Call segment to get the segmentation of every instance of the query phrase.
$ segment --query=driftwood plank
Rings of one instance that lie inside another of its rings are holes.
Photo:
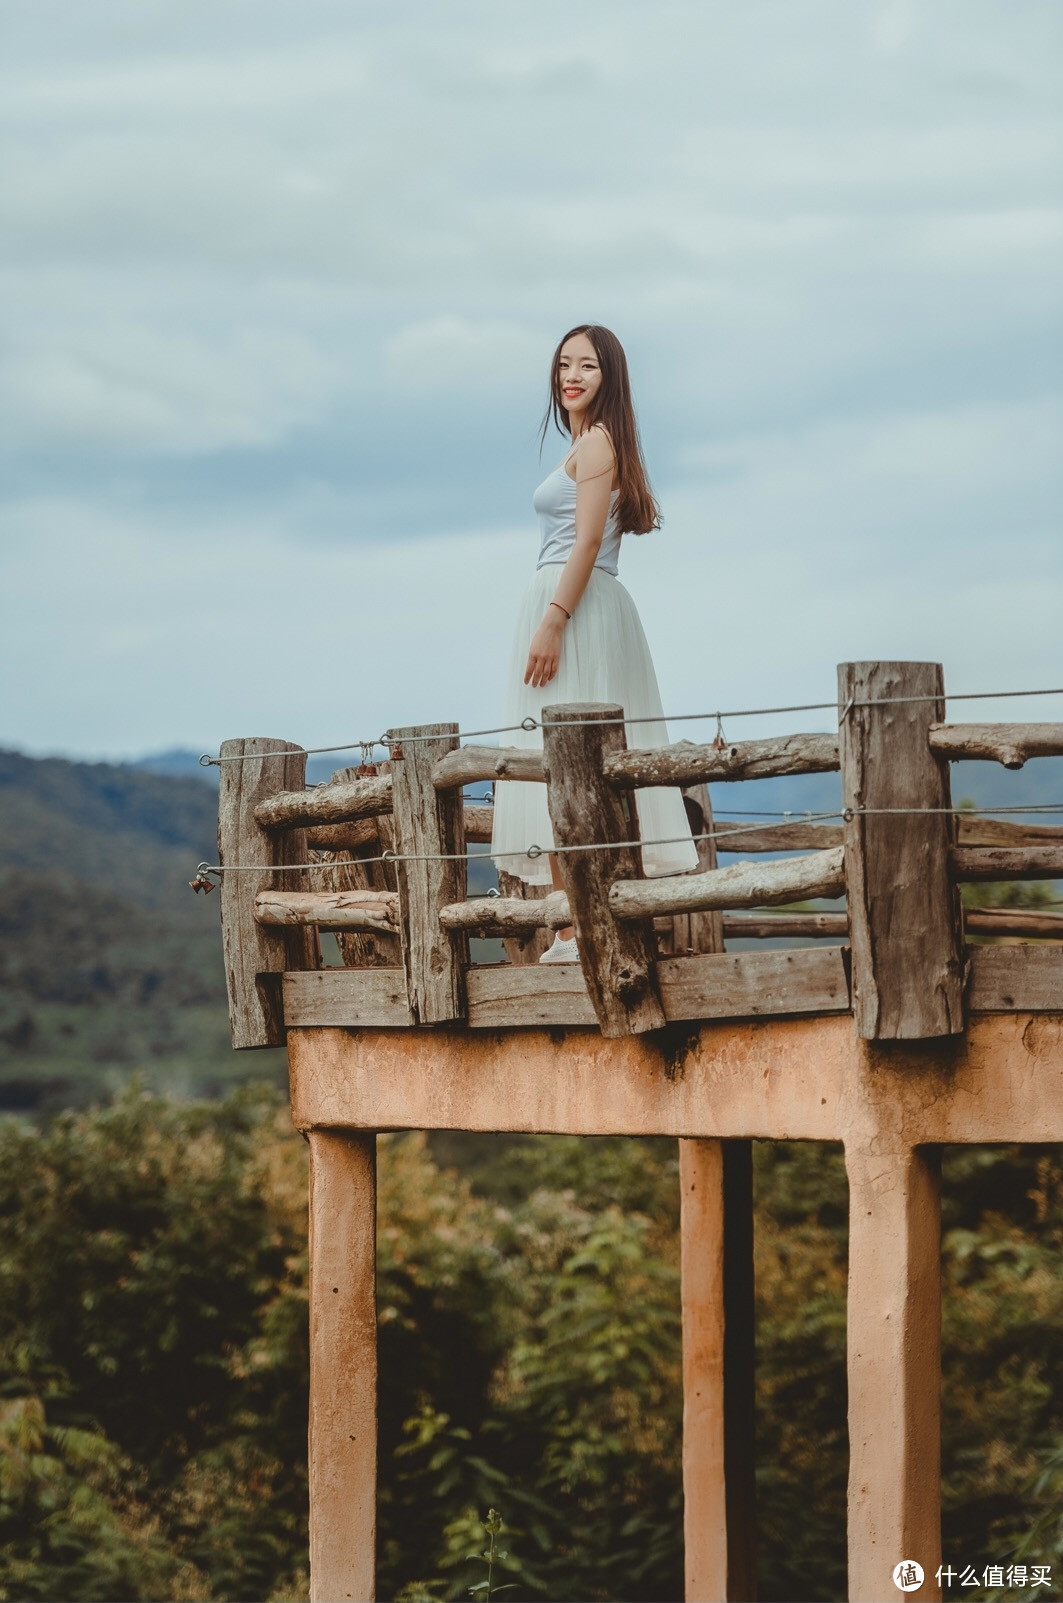
[[[624,921],[686,911],[771,905],[816,897],[834,897],[844,892],[843,848],[839,847],[807,856],[770,863],[737,863],[702,874],[650,880],[619,880],[613,884],[608,897],[609,905],[616,919]]]
[[[471,1028],[501,1029],[519,1026],[549,1025],[595,1026],[596,1018],[579,965],[504,965],[470,969],[467,977],[468,999],[468,1023]]]
[[[604,775],[615,788],[623,789],[651,786],[687,786],[705,783],[836,771],[839,766],[838,738],[832,735],[815,734],[778,737],[723,746],[682,742],[660,748],[612,751],[604,762]]]
[[[462,931],[445,931],[439,924],[440,907],[467,899],[463,801],[459,790],[435,790],[432,777],[435,764],[447,752],[458,747],[458,725],[440,724],[389,732],[392,738],[393,807],[398,855],[397,867],[404,957],[411,1015],[419,1025],[461,1019],[464,1013],[464,968],[469,959],[468,938]]]
[[[950,872],[957,882],[984,882],[1063,878],[1063,844],[1029,846],[1018,848],[989,846],[953,848],[949,855]]]
[[[431,780],[438,789],[456,788],[468,784],[499,779],[546,782],[542,751],[534,749],[466,745],[458,747],[436,762]]]
[[[708,954],[659,961],[658,977],[667,1017],[671,1020],[683,1020],[813,1013],[848,1012],[850,1003],[843,951],[839,948],[813,948],[790,951]]]
[[[255,922],[254,900],[261,891],[278,886],[296,887],[303,877],[279,875],[268,866],[306,861],[305,839],[297,832],[280,839],[271,835],[255,820],[258,802],[280,789],[304,783],[306,755],[302,748],[280,739],[259,738],[226,741],[221,748],[218,837],[219,861],[223,868],[221,895],[222,934],[233,1048],[246,1049],[284,1044],[284,1028],[279,977],[285,970],[316,966],[316,940],[310,931],[269,929]],[[240,871],[240,865],[266,865],[262,872]]]
[[[548,779],[548,800],[555,841],[560,848],[583,848],[598,843],[593,850],[562,850],[557,858],[568,897],[583,973],[603,1034],[610,1038],[659,1028],[665,1021],[653,978],[654,939],[648,916],[627,926],[618,924],[609,907],[608,890],[613,878],[634,879],[640,867],[635,847],[619,843],[638,839],[638,819],[630,797],[625,804],[602,776],[603,757],[624,747],[623,709],[616,705],[570,704],[543,708],[544,761]]]
[[[938,756],[952,760],[971,758],[996,761],[1009,769],[1020,769],[1029,758],[1063,755],[1063,723],[1026,723],[950,724],[934,723],[929,730],[930,747]]]
[[[377,817],[340,824],[319,825],[309,829],[307,836],[307,845],[310,850],[329,851],[365,851],[382,849]],[[464,811],[466,843],[489,843],[492,837],[493,807],[466,803]]]
[[[970,952],[971,974],[968,1004],[973,1012],[1034,1012],[1047,1011],[1063,1014],[1063,951],[1045,946],[1012,946],[978,946]]]
[[[379,775],[375,777],[319,786],[314,788],[285,791],[263,800],[255,809],[256,822],[265,830],[278,830],[349,822],[388,813],[392,810],[392,783],[390,775]]]
[[[311,925],[331,931],[342,930],[376,931],[385,934],[397,934],[399,926],[398,895],[393,892],[356,889],[343,891],[315,892],[285,892],[268,890],[258,894],[254,906],[254,916],[259,923],[274,926]]]
[[[857,1031],[864,1039],[922,1039],[962,1032],[964,964],[958,894],[949,878],[948,854],[954,833],[947,764],[932,755],[927,738],[930,724],[943,716],[943,672],[939,663],[869,662],[841,664],[838,671],[843,802],[851,811],[845,823],[845,864],[853,966],[853,1008]],[[911,809],[894,814],[877,810]]]
[[[283,1003],[285,1024],[289,1027],[410,1028],[414,1022],[409,1011],[404,970],[400,968],[347,969],[335,968],[303,973],[286,973],[283,977]]]

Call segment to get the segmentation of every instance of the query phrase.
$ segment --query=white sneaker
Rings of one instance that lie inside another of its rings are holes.
[[[577,942],[574,936],[566,940],[562,940],[559,934],[555,934],[554,942],[539,958],[539,964],[552,964],[575,963],[579,961]]]

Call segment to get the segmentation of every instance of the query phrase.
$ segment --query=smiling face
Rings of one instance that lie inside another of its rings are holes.
[[[562,345],[558,361],[557,383],[560,400],[568,415],[570,429],[573,434],[581,432],[586,414],[591,410],[602,383],[602,373],[597,354],[591,341],[586,334],[575,334]]]

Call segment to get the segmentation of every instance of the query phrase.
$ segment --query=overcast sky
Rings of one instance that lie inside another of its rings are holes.
[[[1063,9],[1058,0],[589,0],[513,5],[500,0],[10,0],[0,6],[4,364],[0,380],[4,614],[1,743],[36,752],[113,758],[261,733],[318,745],[375,735],[390,725],[456,719],[468,730],[500,722],[511,623],[538,549],[530,495],[540,476],[537,439],[552,345],[576,321],[607,322],[627,345],[652,479],[666,515],[661,534],[625,542],[620,572],[644,616],[668,712],[831,700],[838,660],[878,657],[941,659],[953,691],[1063,685],[1062,305],[1063,301]],[[1014,704],[1013,716],[1063,718],[1059,698]],[[808,715],[759,721],[757,733],[826,723]]]

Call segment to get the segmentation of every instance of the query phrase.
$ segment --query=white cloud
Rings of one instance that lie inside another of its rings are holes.
[[[403,327],[383,342],[382,369],[387,384],[399,394],[459,393],[472,408],[481,403],[485,393],[494,397],[527,387],[529,380],[541,380],[544,357],[541,337],[519,324],[443,316]]]
[[[4,449],[99,448],[122,455],[190,456],[238,447],[260,447],[283,438],[290,429],[315,417],[336,385],[333,365],[321,349],[298,335],[255,327],[228,329],[212,338],[188,328],[151,326],[112,316],[95,324],[62,322],[55,328],[18,331],[16,351],[0,371],[0,405],[10,420]]]

